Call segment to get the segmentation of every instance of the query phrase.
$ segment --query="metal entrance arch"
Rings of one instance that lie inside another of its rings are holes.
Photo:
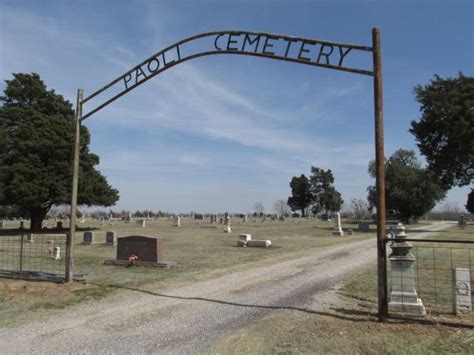
[[[182,40],[156,53],[87,97],[83,97],[83,90],[78,88],[75,116],[75,133],[71,203],[70,227],[67,250],[66,282],[73,281],[74,253],[78,184],[80,137],[80,126],[82,121],[148,80],[177,64],[208,55],[235,54],[261,57],[349,72],[374,77],[375,154],[376,158],[377,222],[378,301],[378,319],[384,321],[388,315],[387,268],[386,257],[386,243],[385,176],[384,153],[382,71],[380,29],[372,28],[372,46],[365,46],[261,32],[239,31],[218,31],[199,34]],[[349,55],[357,51],[372,53],[372,70],[361,69],[342,65]],[[82,106],[108,92],[112,92],[111,96],[98,104],[84,115]],[[209,49],[196,51],[186,55],[182,49],[206,40],[211,43]]]

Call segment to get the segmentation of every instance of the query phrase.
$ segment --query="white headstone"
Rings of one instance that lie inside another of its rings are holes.
[[[181,220],[179,215],[177,215],[174,220],[174,226],[180,227],[181,225]]]
[[[338,211],[335,215],[335,222],[334,226],[333,235],[337,235],[342,236],[344,235],[344,233],[341,226],[340,214]]]
[[[243,216],[243,222],[246,223],[248,222],[248,216],[249,215],[245,214]]]
[[[271,241],[269,240],[251,240],[247,242],[247,246],[250,247],[262,247],[266,248],[271,247]]]
[[[247,242],[251,240],[252,238],[251,239],[251,234],[240,234],[239,236],[239,240]]]
[[[230,220],[228,216],[226,218],[227,222],[226,226],[224,230],[225,233],[230,233],[232,232],[230,224]]]
[[[56,259],[54,260],[59,260],[60,258],[60,247],[54,247],[52,255],[52,258]]]
[[[145,219],[137,219],[136,221],[136,225],[142,228],[145,228],[146,227],[146,223]]]
[[[453,290],[453,313],[457,315],[471,313],[472,311],[471,287],[470,270],[467,268],[454,268],[452,272]]]

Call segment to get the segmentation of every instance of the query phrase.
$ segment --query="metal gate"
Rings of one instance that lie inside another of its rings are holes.
[[[27,233],[22,231],[17,234],[13,234],[11,232],[7,235],[0,235],[0,277],[57,282],[64,282],[65,278],[66,264],[67,259],[65,254],[66,250],[67,235],[63,233],[61,234],[35,234]]]

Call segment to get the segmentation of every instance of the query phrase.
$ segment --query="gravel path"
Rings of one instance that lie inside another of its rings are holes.
[[[324,314],[328,307],[337,303],[331,288],[348,272],[376,258],[375,240],[364,240],[314,253],[300,258],[200,282],[163,293],[155,293],[137,290],[127,292],[117,300],[106,299],[91,305],[74,307],[61,315],[52,317],[42,322],[35,322],[14,328],[0,329],[0,354],[21,353],[35,354],[74,353],[114,354],[147,353],[200,353],[226,336],[275,309],[291,309],[297,312],[310,312]],[[430,226],[424,226],[419,229],[436,231],[447,228],[449,223],[437,223]],[[411,232],[409,237],[417,237],[416,233]]]

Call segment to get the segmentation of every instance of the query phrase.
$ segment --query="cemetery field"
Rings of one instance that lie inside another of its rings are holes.
[[[231,234],[224,233],[224,224],[211,225],[208,220],[181,219],[181,227],[174,227],[171,219],[161,218],[156,220],[152,219],[146,221],[146,228],[138,228],[134,222],[128,224],[118,221],[103,224],[97,221],[88,220],[78,226],[82,229],[77,232],[75,249],[76,273],[85,274],[85,280],[71,285],[60,285],[44,282],[33,282],[5,279],[1,279],[0,294],[0,326],[9,326],[61,311],[65,308],[86,301],[92,301],[119,293],[122,288],[138,288],[151,291],[162,290],[223,275],[233,272],[294,258],[342,243],[346,243],[375,237],[375,226],[371,225],[370,232],[356,232],[357,224],[343,223],[343,229],[352,228],[356,231],[353,236],[346,235],[342,237],[332,235],[333,223],[311,219],[286,219],[285,221],[255,220],[250,219],[246,224],[233,217]],[[176,266],[170,269],[137,266],[129,267],[104,265],[104,260],[116,258],[116,246],[105,245],[105,235],[108,230],[116,231],[118,236],[145,235],[157,236],[165,241],[165,260],[177,262]],[[240,233],[252,234],[252,239],[268,239],[272,241],[272,248],[237,248],[237,240]],[[81,245],[84,230],[94,231],[94,243],[90,245]],[[18,222],[9,221],[4,228],[13,228],[18,226]],[[0,252],[0,263],[3,256]]]

